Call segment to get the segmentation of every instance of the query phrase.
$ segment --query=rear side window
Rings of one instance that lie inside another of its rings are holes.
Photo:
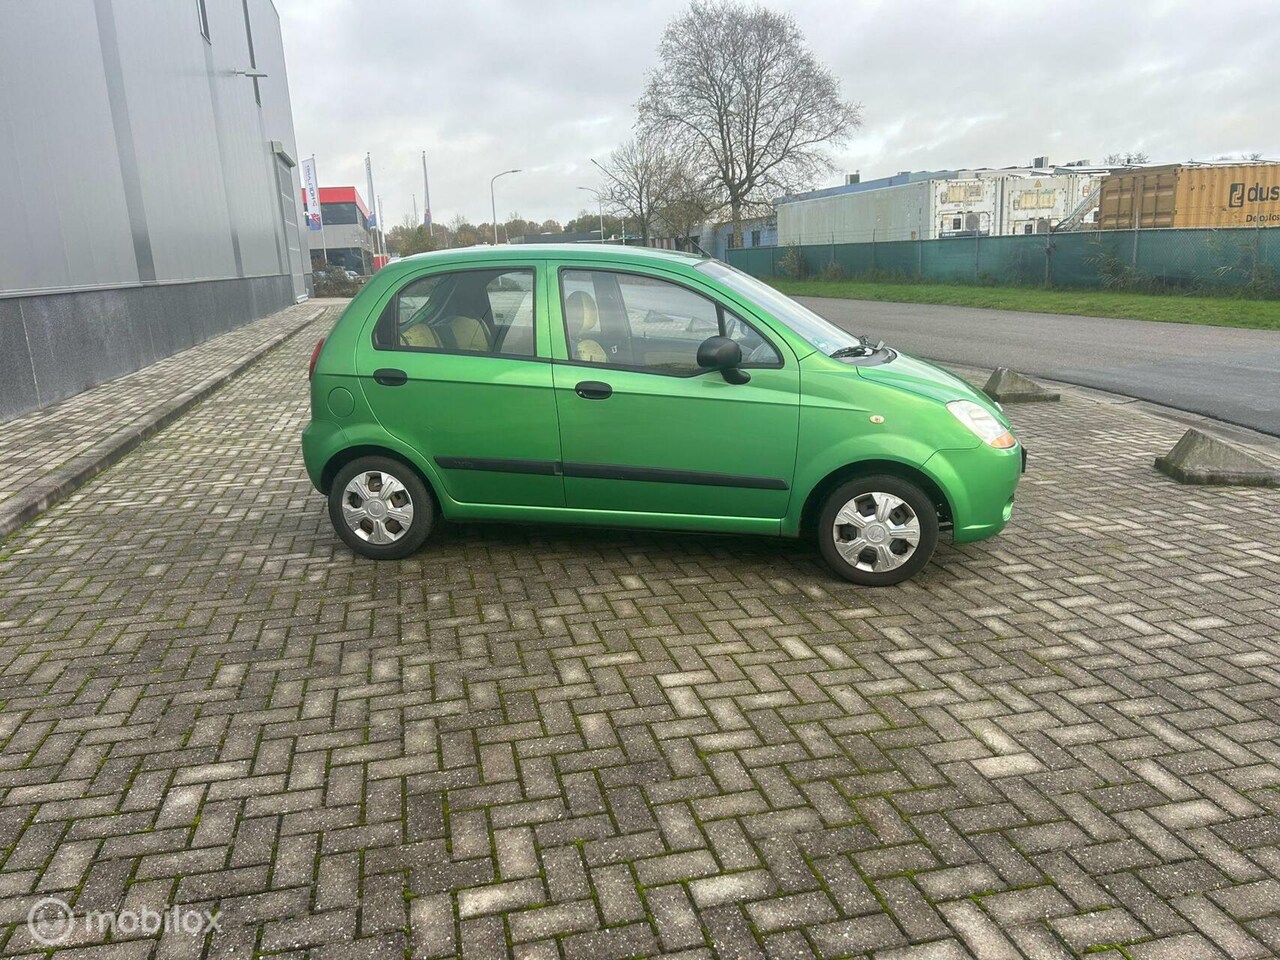
[[[689,377],[706,371],[697,364],[697,349],[707,338],[726,335],[740,344],[744,367],[781,366],[781,358],[775,347],[752,326],[707,297],[677,283],[645,275],[595,270],[564,270],[560,273],[563,316],[569,356],[576,361]]]
[[[398,291],[384,310],[375,329],[374,344],[377,349],[475,354],[515,357],[535,357],[534,271],[530,268],[462,271],[434,274],[411,281]]]

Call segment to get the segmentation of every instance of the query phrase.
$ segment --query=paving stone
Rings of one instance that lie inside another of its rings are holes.
[[[827,957],[1229,957],[1252,960],[1280,955],[1280,713],[1280,512],[1263,489],[1177,487],[1148,466],[1180,431],[1171,423],[1077,398],[1015,409],[1016,428],[1033,452],[1012,524],[996,541],[939,548],[938,561],[904,586],[869,592],[833,580],[805,544],[658,533],[441,523],[423,552],[395,564],[358,560],[338,542],[302,470],[296,437],[307,416],[305,360],[330,313],[0,546],[0,932],[3,951],[26,950],[17,930],[33,896],[74,891],[84,907],[115,907],[129,898],[221,904],[228,929],[209,940],[206,956],[341,957]],[[187,948],[146,938],[87,950],[185,958]],[[1098,458],[1097,436],[1127,437]]]

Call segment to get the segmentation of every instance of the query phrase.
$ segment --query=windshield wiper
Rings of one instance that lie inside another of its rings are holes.
[[[835,359],[850,357],[858,357],[871,355],[885,347],[883,339],[874,348],[866,337],[859,336],[859,344],[840,348],[832,352],[829,356]]]

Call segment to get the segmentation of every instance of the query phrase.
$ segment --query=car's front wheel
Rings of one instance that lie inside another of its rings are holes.
[[[398,559],[408,556],[419,548],[430,533],[434,522],[435,504],[425,485],[416,472],[402,462],[384,457],[369,456],[352,461],[338,472],[329,491],[329,510],[332,523],[339,537],[357,553],[375,559]]]
[[[913,483],[891,475],[875,475],[853,479],[843,484],[829,495],[821,512],[818,529],[819,545],[824,558],[833,571],[847,580],[865,586],[887,586],[909,579],[928,562],[937,544],[939,523],[937,511],[929,496]]]

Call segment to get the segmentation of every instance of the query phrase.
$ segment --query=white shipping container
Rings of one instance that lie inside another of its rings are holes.
[[[982,235],[995,236],[1047,232],[1075,211],[1099,184],[1099,173],[1055,173],[1032,170],[1006,171],[966,171],[957,176],[813,198],[778,203],[778,245],[914,240]]]
[[[931,215],[930,180],[853,193],[782,203],[777,206],[778,245],[859,242],[928,239]]]

